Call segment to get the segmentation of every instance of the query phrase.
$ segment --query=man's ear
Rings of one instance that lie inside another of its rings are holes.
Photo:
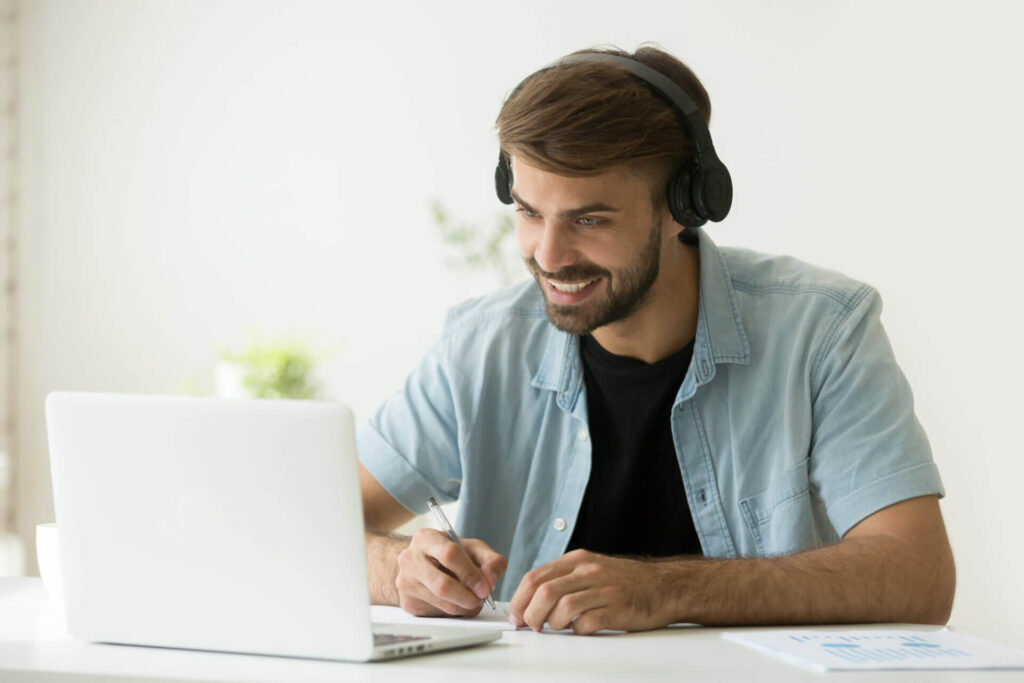
[[[662,214],[661,221],[663,236],[667,239],[674,237],[680,242],[689,246],[697,246],[699,242],[697,228],[688,228],[676,221],[669,208],[667,203],[661,207]]]
[[[667,203],[661,207],[662,216],[661,221],[663,236],[667,238],[671,237],[675,237],[681,241],[688,242],[684,237],[686,228],[677,222],[672,215]]]

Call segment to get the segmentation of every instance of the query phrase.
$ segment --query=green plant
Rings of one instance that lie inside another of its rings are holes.
[[[514,232],[514,221],[512,215],[508,213],[500,215],[491,226],[483,226],[460,222],[456,224],[447,210],[439,200],[435,200],[431,206],[434,218],[440,232],[442,240],[447,246],[460,255],[457,265],[472,268],[491,268],[497,275],[502,284],[509,284],[515,279],[509,264],[511,251],[510,238]]]
[[[317,357],[304,343],[296,340],[284,340],[265,342],[252,339],[240,353],[223,352],[220,358],[240,366],[244,388],[249,395],[255,398],[293,399],[314,399],[320,396],[321,386],[310,377]]]

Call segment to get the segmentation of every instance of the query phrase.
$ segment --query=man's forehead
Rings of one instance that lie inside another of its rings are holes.
[[[541,169],[513,156],[511,160],[513,198],[522,203],[553,201],[582,201],[588,204],[600,202],[619,205],[630,200],[637,192],[642,199],[648,195],[647,186],[624,166],[615,166],[594,175],[580,176],[568,176]]]

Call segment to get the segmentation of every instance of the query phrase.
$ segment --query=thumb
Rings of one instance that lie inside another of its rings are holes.
[[[466,548],[468,553],[475,564],[479,567],[481,571],[490,583],[492,587],[496,585],[498,578],[506,571],[508,563],[506,558],[482,541],[476,541],[471,545],[467,544]]]
[[[481,570],[490,582],[493,588],[496,584],[500,576],[506,571],[508,563],[506,558],[495,552],[493,552],[484,558],[480,565]]]

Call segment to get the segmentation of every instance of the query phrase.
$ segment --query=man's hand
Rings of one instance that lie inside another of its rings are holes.
[[[577,634],[590,634],[602,629],[634,631],[660,628],[672,622],[672,615],[665,611],[664,588],[662,580],[663,568],[657,563],[601,555],[583,550],[574,550],[553,561],[531,571],[525,575],[511,601],[510,620],[517,626],[529,626],[539,632],[546,622],[554,630],[570,628]]]
[[[492,592],[498,579],[507,567],[507,560],[479,539],[462,539],[466,553],[444,533],[434,529],[421,529],[414,534],[408,546],[397,557],[398,573],[395,582],[399,599],[398,603],[405,611],[417,616],[474,616],[480,612],[485,597]]]
[[[855,623],[881,622],[943,624],[948,620],[955,590],[955,566],[935,495],[912,498],[879,510],[850,529],[838,543],[786,556],[724,559],[685,557],[638,561],[575,550],[525,575],[511,602],[511,619],[517,626],[528,625],[539,631],[546,621],[555,630],[571,626],[576,633],[589,634],[603,628],[632,631],[657,628],[679,621],[711,625]]]

